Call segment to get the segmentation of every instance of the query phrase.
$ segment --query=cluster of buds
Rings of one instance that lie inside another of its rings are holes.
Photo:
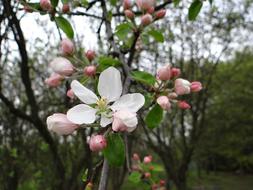
[[[154,166],[152,164],[153,159],[151,155],[148,155],[144,157],[142,161],[141,162],[140,156],[136,153],[134,153],[132,157],[132,161],[133,165],[132,166],[132,171],[139,172],[141,175],[141,180],[142,178],[143,182],[147,182],[151,185],[151,189],[154,190],[165,190],[165,184],[166,184],[165,180],[157,180],[155,174],[154,170]]]
[[[176,68],[173,68],[169,65],[167,65],[157,70],[157,80],[158,85],[157,90],[160,95],[159,96],[156,101],[161,107],[163,109],[168,111],[171,110],[171,103],[173,102],[177,103],[177,106],[182,109],[190,109],[191,107],[189,103],[184,100],[177,100],[178,96],[189,94],[193,92],[198,92],[203,89],[202,88],[202,84],[198,81],[190,82],[187,80],[181,78],[177,78],[179,77],[181,73],[180,69]],[[172,81],[173,83],[173,88],[168,90],[167,86],[168,82],[169,82]]]
[[[155,0],[136,0],[135,3],[132,0],[124,0],[123,3],[124,12],[126,17],[131,20],[134,20],[135,16],[134,12],[132,11],[132,7],[136,4],[139,10],[143,13],[141,17],[141,24],[142,26],[146,26],[150,24],[154,21],[162,18],[166,15],[166,11],[165,9],[161,9],[157,11],[155,11]]]
[[[68,59],[74,57],[75,49],[74,43],[69,39],[63,39],[60,44],[60,47],[62,56],[60,57],[55,58],[49,65],[53,72],[50,77],[45,80],[46,84],[51,87],[55,87],[59,86],[64,79],[69,77],[79,71],[73,65],[70,60],[74,60],[72,59]],[[83,74],[88,77],[92,77],[95,76],[96,72],[96,66],[91,64],[91,62],[95,59],[96,55],[94,51],[93,50],[89,50],[85,52],[84,51],[84,56],[90,65],[84,67],[82,71]],[[70,88],[67,92],[67,96],[72,99],[74,98],[74,95]]]

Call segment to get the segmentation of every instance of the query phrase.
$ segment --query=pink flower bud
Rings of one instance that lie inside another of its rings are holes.
[[[95,75],[96,73],[96,66],[92,65],[88,66],[87,65],[84,69],[84,74],[87,76],[91,77]]]
[[[95,135],[91,137],[89,141],[89,146],[92,151],[100,151],[104,149],[107,145],[107,142],[104,136],[102,135]]]
[[[74,46],[73,42],[69,39],[63,39],[61,43],[61,49],[63,54],[65,55],[69,55],[73,54],[74,50]]]
[[[47,118],[47,125],[48,129],[58,134],[59,135],[68,135],[73,133],[79,126],[73,123],[68,120],[66,115],[61,113],[55,113]]]
[[[66,92],[68,93],[66,94],[70,99],[74,99],[75,96],[73,91],[74,90],[70,89]]]
[[[68,13],[70,11],[70,7],[68,3],[64,3],[66,4],[63,4],[62,11],[64,13]]]
[[[147,164],[151,163],[152,161],[152,156],[150,154],[149,156],[145,156],[143,160],[144,163]]]
[[[194,92],[200,92],[198,91],[202,90],[202,85],[199,81],[195,81],[191,83],[191,91]]]
[[[123,3],[124,10],[130,9],[132,6],[132,0],[124,0]]]
[[[155,13],[155,18],[158,19],[162,19],[166,14],[166,10],[164,9],[162,9],[158,11]]]
[[[151,177],[151,173],[147,172],[145,172],[144,175],[145,178],[150,178]]]
[[[139,155],[136,153],[134,153],[132,159],[136,161],[139,161],[140,159]]]
[[[67,76],[72,75],[75,71],[74,67],[73,66],[69,60],[65,58],[61,57],[59,57],[55,58],[50,64],[50,68],[51,67],[53,71],[61,75]]]
[[[159,184],[161,185],[159,186],[165,186],[166,183],[165,180],[160,180]]]
[[[95,51],[92,50],[88,50],[85,54],[85,55],[89,61],[92,61],[96,56],[96,55]]]
[[[144,27],[145,26],[149,25],[152,21],[153,20],[152,15],[151,15],[147,13],[148,14],[143,15],[141,18],[141,23]]]
[[[130,19],[132,19],[136,16],[135,15],[131,10],[125,10],[124,12],[126,17]]]
[[[180,79],[176,79],[175,82],[175,92],[179,95],[189,94],[191,90],[191,83],[189,81],[179,78]]]
[[[192,108],[191,107],[186,101],[179,101],[178,103],[178,107],[185,110],[188,109]]]
[[[178,68],[171,68],[171,76],[172,78],[177,77],[181,74],[181,70]]]
[[[50,0],[40,0],[40,5],[42,9],[46,11],[50,11],[52,6],[51,7],[51,3]]]
[[[169,100],[170,99],[175,99],[179,96],[174,92],[170,93],[168,95]]]
[[[51,74],[51,76],[45,80],[45,82],[48,86],[52,87],[56,87],[60,85],[63,78],[62,76],[56,73],[52,73],[54,74]]]
[[[157,73],[157,77],[160,81],[161,80],[165,81],[170,79],[171,77],[171,72],[170,65],[167,65],[163,67],[159,69],[158,69]]]
[[[153,184],[151,189],[154,190],[158,190],[159,186],[158,184]]]
[[[160,106],[162,109],[166,110],[170,110],[171,109],[171,105],[168,97],[166,96],[161,96],[157,98],[157,102]]]
[[[153,8],[155,4],[155,0],[136,0],[136,3],[139,9],[143,10],[147,10],[151,8],[152,6]]]
[[[154,13],[155,9],[154,7],[150,7],[147,9],[147,13],[152,14]]]

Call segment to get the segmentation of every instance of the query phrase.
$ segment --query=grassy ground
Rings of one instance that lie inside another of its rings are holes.
[[[251,175],[239,175],[227,173],[214,173],[207,175],[203,175],[203,177],[199,178],[195,175],[193,175],[189,176],[189,186],[191,190],[253,190],[253,176]]]
[[[188,184],[189,190],[253,190],[253,175],[238,175],[230,173],[223,173],[220,172],[216,173],[211,173],[208,175],[204,173],[202,173],[202,177],[201,178],[197,177],[197,173],[191,173],[188,177]],[[126,180],[124,186],[123,184],[122,190],[141,190],[145,189],[140,185],[141,184],[137,185],[132,184]],[[177,190],[173,188],[172,190]]]

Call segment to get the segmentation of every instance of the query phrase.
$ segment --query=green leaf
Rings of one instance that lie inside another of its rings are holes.
[[[177,6],[178,6],[181,0],[175,0],[173,1],[174,3],[175,8]]]
[[[59,0],[50,0],[52,5],[54,8],[57,7],[57,6],[59,2]]]
[[[34,9],[38,10],[42,10],[40,6],[40,3],[27,3],[28,6]]]
[[[60,1],[64,4],[69,3],[69,0],[62,0]]]
[[[161,122],[163,118],[163,111],[161,107],[157,104],[155,104],[151,110],[150,110],[145,119],[145,122],[148,127],[148,128],[153,129],[157,127]]]
[[[158,164],[152,164],[153,168],[153,171],[156,172],[163,172],[164,170],[163,166]]]
[[[141,174],[138,172],[135,171],[131,173],[128,178],[129,181],[135,184],[139,183],[141,179]]]
[[[116,29],[115,35],[121,40],[125,40],[129,34],[130,33],[132,32],[132,28],[131,24],[127,22],[128,23],[123,23],[117,26]]]
[[[55,17],[55,20],[60,29],[64,32],[67,36],[68,37],[72,39],[73,39],[74,35],[74,33],[73,29],[71,25],[68,21],[69,20],[67,20],[61,16],[57,17]]]
[[[81,0],[81,4],[83,7],[87,7],[89,4],[90,3],[86,0]]]
[[[152,86],[155,84],[156,81],[156,78],[151,74],[143,71],[134,71],[131,73],[131,77],[135,80]]]
[[[163,43],[164,41],[164,37],[162,33],[161,32],[154,29],[152,30],[151,30],[147,33],[154,38],[157,42],[159,42]]]
[[[125,158],[125,149],[123,140],[119,134],[109,134],[107,138],[107,146],[104,150],[103,153],[105,157],[108,161],[110,165],[114,166],[118,166],[118,167],[124,164]]]
[[[114,6],[116,6],[117,2],[117,0],[110,0],[110,3]]]
[[[199,13],[203,5],[203,2],[199,0],[195,0],[191,5],[189,9],[188,15],[188,19],[192,21],[195,20]]]
[[[102,71],[107,68],[111,66],[116,67],[121,65],[121,62],[117,59],[110,57],[104,56],[100,56],[98,60],[99,66],[98,70]]]

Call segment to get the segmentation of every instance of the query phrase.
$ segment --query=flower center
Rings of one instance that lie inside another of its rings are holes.
[[[108,103],[107,102],[106,98],[103,98],[99,99],[96,103],[98,107],[99,110],[102,111],[106,111]]]

